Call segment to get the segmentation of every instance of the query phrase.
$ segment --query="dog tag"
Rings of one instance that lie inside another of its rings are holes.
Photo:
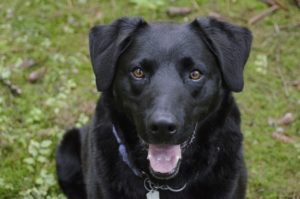
[[[160,198],[159,195],[159,191],[155,190],[150,190],[146,195],[147,199],[159,199]]]

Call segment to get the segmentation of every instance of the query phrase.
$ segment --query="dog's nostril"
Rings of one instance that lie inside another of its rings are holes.
[[[168,127],[168,131],[172,134],[176,132],[176,126],[174,125],[169,125]]]

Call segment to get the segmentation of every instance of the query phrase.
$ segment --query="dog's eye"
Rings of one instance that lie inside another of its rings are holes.
[[[195,80],[199,80],[200,79],[202,75],[200,71],[198,70],[194,70],[190,73],[189,77],[190,79]]]
[[[132,76],[138,79],[141,79],[145,77],[145,75],[142,68],[138,67],[136,67],[132,70],[131,74],[134,75]]]

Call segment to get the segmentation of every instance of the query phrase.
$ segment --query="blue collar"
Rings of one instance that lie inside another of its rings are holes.
[[[113,134],[116,139],[116,140],[119,145],[119,149],[118,147],[119,153],[123,161],[133,172],[136,176],[141,177],[143,176],[143,172],[142,172],[135,166],[131,160],[130,156],[127,151],[125,143],[124,143],[125,141],[119,129],[117,130],[115,125],[112,125],[112,130]]]

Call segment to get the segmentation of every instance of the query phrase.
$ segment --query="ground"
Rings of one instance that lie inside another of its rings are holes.
[[[281,1],[287,7],[288,11],[281,9],[253,25],[248,24],[249,19],[269,8],[263,1],[231,0],[222,1],[194,0],[187,1],[157,0],[131,0],[127,1],[105,0],[100,1],[76,0],[57,1],[39,0],[13,0],[0,2],[0,160],[0,198],[52,198],[63,198],[56,182],[54,163],[55,148],[64,131],[73,126],[81,126],[89,120],[98,96],[89,58],[87,36],[90,28],[96,24],[108,23],[120,16],[139,15],[149,21],[160,20],[169,20],[183,22],[192,20],[197,16],[216,15],[227,21],[248,27],[253,31],[254,41],[250,58],[245,69],[245,90],[235,95],[242,112],[245,156],[249,174],[247,198],[254,199],[300,198],[300,68],[299,59],[300,51],[299,10],[292,0]],[[169,17],[165,11],[171,6],[185,6],[194,8],[188,16]],[[285,115],[284,121],[280,120]]]

